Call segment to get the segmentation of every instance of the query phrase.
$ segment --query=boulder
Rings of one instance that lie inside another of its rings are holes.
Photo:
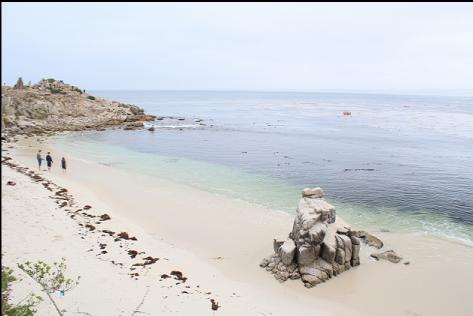
[[[322,251],[321,255],[324,260],[330,263],[333,263],[335,259],[336,253],[336,248],[333,247],[324,242],[323,244],[322,242]]]
[[[318,270],[314,270],[316,274],[303,274],[302,277],[302,281],[303,281],[305,286],[308,287],[312,287],[318,284],[323,282],[322,278],[324,278],[323,272]]]
[[[356,237],[351,235],[350,240],[351,238],[352,248],[351,266],[356,266],[360,264],[359,254],[360,248],[360,240]]]
[[[127,116],[125,121],[128,122],[135,122],[150,121],[154,121],[156,117],[157,116],[151,115],[139,114],[137,115],[129,115]]]
[[[140,122],[127,122],[124,127],[123,129],[126,130],[133,130],[143,128],[144,126],[143,122],[139,121]]]
[[[272,273],[279,282],[283,282],[289,279],[301,279],[306,287],[312,287],[329,279],[360,264],[359,254],[361,247],[361,241],[377,246],[382,246],[382,242],[377,238],[363,231],[352,231],[350,227],[336,221],[336,211],[334,207],[323,199],[323,191],[319,188],[307,188],[302,191],[302,197],[299,201],[291,232],[288,239],[284,240],[273,239],[274,254],[266,258],[260,263],[261,267]],[[379,259],[385,256],[388,260],[395,260],[392,254],[380,255]]]
[[[306,287],[312,287],[327,280],[332,277],[333,273],[332,265],[326,263],[322,260],[318,260],[311,265],[303,266],[299,268],[300,275],[303,282]]]
[[[383,247],[383,243],[380,239],[373,235],[364,231],[354,231],[350,234],[353,236],[360,238],[363,242],[369,246],[374,247],[378,249],[380,249]]]
[[[265,258],[261,261],[260,266],[260,267],[264,268],[268,266],[271,260],[272,256]]]
[[[288,266],[289,265],[293,262],[294,256],[295,256],[296,246],[293,240],[292,239],[288,239],[280,246],[279,251],[279,255],[281,259],[283,264]]]
[[[275,238],[274,240],[273,238],[273,248],[275,253],[278,253],[279,252],[279,248],[283,245],[284,241],[280,240],[279,240]]]
[[[353,245],[360,245],[360,241],[358,237],[351,235],[350,238]]]
[[[317,198],[305,198],[304,200],[306,204],[307,209],[308,208],[317,214],[321,218],[317,221],[326,222],[329,224],[335,223],[336,219],[336,212],[335,207],[330,204],[323,199]]]
[[[313,263],[317,258],[318,256],[315,251],[314,246],[310,245],[308,246],[301,246],[297,248],[297,263],[300,265],[305,265]]]
[[[345,261],[345,250],[342,248],[338,248],[336,249],[335,262],[341,265],[344,265]]]
[[[144,114],[144,110],[141,108],[135,105],[128,104],[124,106],[127,107],[128,107],[130,111],[133,115],[137,115]]]
[[[302,196],[305,197],[322,198],[323,198],[324,194],[321,188],[317,187],[318,188],[305,188],[302,193]]]
[[[310,228],[309,233],[308,231],[310,240],[313,244],[317,245],[321,244],[325,237],[325,236],[327,229],[327,224],[319,222],[318,222]]]
[[[360,264],[359,253],[360,249],[360,245],[355,245],[351,246],[353,247],[352,257],[350,262],[353,267],[358,265]]]
[[[345,254],[344,263],[350,262],[352,257],[352,243],[350,237],[349,237],[345,235],[338,235],[339,237],[343,242],[343,247]]]
[[[390,250],[380,253],[371,254],[371,257],[375,258],[377,260],[381,260],[379,259],[386,260],[387,260],[393,263],[398,263],[403,259],[392,250]]]

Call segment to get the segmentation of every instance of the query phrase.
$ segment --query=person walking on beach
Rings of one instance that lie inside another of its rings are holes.
[[[38,165],[38,169],[40,172],[41,164],[43,159],[41,155],[41,150],[38,150],[36,157],[37,159]]]
[[[66,172],[66,161],[64,157],[62,157],[61,162],[61,167],[64,173]]]
[[[51,156],[49,151],[46,156],[46,160],[48,169],[48,171],[50,171],[52,164],[53,161]]]

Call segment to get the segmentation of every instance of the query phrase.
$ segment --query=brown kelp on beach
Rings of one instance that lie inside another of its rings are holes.
[[[1,160],[2,166],[7,167],[29,178],[33,183],[40,184],[42,188],[51,193],[47,196],[57,204],[57,209],[63,211],[70,219],[76,223],[79,231],[78,235],[83,239],[92,237],[92,240],[96,240],[97,246],[89,249],[88,252],[95,255],[99,260],[107,262],[121,269],[127,269],[130,278],[137,280],[141,277],[148,274],[148,272],[161,258],[156,256],[148,255],[145,251],[133,250],[139,247],[139,240],[126,231],[122,231],[118,233],[101,227],[104,222],[110,223],[114,221],[109,214],[95,210],[94,206],[88,204],[81,206],[76,202],[73,196],[68,189],[57,184],[38,172],[31,170],[27,167],[24,167],[13,161],[12,157],[2,155]],[[210,308],[215,311],[220,307],[214,298],[210,297],[211,292],[205,291],[198,286],[185,285],[186,291],[181,291],[181,294],[203,294],[210,302]],[[188,278],[184,273],[178,270],[172,270],[168,274],[162,273],[160,278],[155,280],[159,282],[164,281],[169,278],[177,283],[166,285],[166,287],[172,287],[186,282]],[[114,248],[113,255],[109,257],[110,251],[106,251],[111,247]],[[8,185],[15,186],[15,182],[9,180]],[[117,253],[123,254],[122,258],[117,257]],[[133,260],[125,260],[125,255]]]

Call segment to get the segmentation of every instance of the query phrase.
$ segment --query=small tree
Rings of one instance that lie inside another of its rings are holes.
[[[60,263],[54,262],[52,267],[43,261],[39,261],[35,263],[28,261],[23,264],[18,264],[18,267],[34,280],[34,281],[40,285],[42,290],[48,297],[60,316],[63,316],[64,310],[60,310],[57,304],[51,295],[59,290],[63,294],[66,292],[71,290],[76,287],[79,283],[80,276],[75,280],[65,277],[64,273],[66,269],[65,259],[63,257]]]

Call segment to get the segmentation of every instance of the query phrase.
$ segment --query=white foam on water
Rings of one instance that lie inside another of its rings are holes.
[[[190,129],[201,128],[205,127],[205,125],[195,124],[170,124],[166,125],[150,124],[144,123],[145,128],[153,127],[156,128],[171,129],[188,128]]]

